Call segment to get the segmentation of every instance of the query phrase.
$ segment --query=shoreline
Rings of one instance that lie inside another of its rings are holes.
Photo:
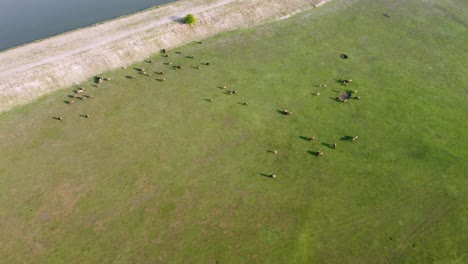
[[[166,3],[147,8],[131,13],[118,16],[105,20],[100,21],[95,23],[91,23],[71,30],[58,33],[47,37],[41,38],[25,43],[21,44],[1,50],[0,51],[0,55],[5,52],[7,52],[11,50],[16,49],[29,45],[43,41],[61,36],[67,34],[77,31],[97,26],[101,24],[106,23],[124,18],[142,13],[153,9],[157,9],[166,5],[174,4],[176,2],[169,2],[171,3]],[[177,0],[175,1],[179,1],[181,0]]]
[[[331,0],[288,0],[281,3],[272,3],[267,0],[182,0],[146,9],[139,12],[94,24],[85,28],[81,28],[0,52],[0,113],[10,110],[17,106],[29,103],[47,94],[79,83],[96,74],[140,61],[148,57],[163,48],[171,48],[183,45],[199,39],[203,39],[218,34],[222,32],[245,28],[286,18],[324,4]],[[176,21],[187,13],[193,13],[198,19],[197,23],[192,26],[182,24]]]

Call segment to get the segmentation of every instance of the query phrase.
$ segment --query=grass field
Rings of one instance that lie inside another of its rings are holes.
[[[276,23],[221,35],[169,51],[169,59],[155,53],[152,63],[141,62],[130,67],[99,74],[112,79],[95,89],[92,79],[81,85],[93,98],[66,104],[75,87],[46,96],[34,103],[0,115],[0,257],[2,263],[462,263],[468,262],[467,127],[468,44],[466,5],[463,0],[395,1],[373,0],[348,1],[336,0],[324,6]],[[349,89],[356,90],[361,99],[340,103],[334,98]],[[347,88],[335,81],[341,78],[354,80]],[[134,68],[144,67],[152,76],[140,75]],[[238,91],[237,95],[226,94],[223,85]],[[284,108],[294,113],[288,117],[279,113]],[[347,136],[360,136],[356,141],[342,140]],[[168,62],[184,67],[174,71]],[[340,59],[340,53],[348,54],[349,59]],[[315,151],[324,151],[323,157],[316,156]],[[316,136],[312,143],[303,138]],[[328,146],[336,142],[336,150]]]

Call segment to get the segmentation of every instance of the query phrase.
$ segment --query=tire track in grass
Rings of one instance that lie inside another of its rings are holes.
[[[310,232],[310,234],[305,236],[310,239],[314,237],[320,239],[322,237],[326,239],[329,235],[338,234],[344,240],[351,235],[356,233],[354,232],[360,229],[369,222],[374,222],[379,219],[393,216],[397,217],[395,213],[402,206],[400,205],[419,201],[429,203],[436,194],[441,194],[437,191],[433,191],[429,193],[425,193],[425,199],[413,198],[413,196],[405,196],[395,200],[390,206],[382,205],[364,214],[366,217],[359,217],[363,214],[358,214],[345,218],[348,220],[332,225],[328,225],[324,222],[318,223],[322,226],[326,225],[328,228],[315,232]],[[362,258],[368,261],[363,261],[363,263],[371,263],[375,256],[370,253],[366,256]],[[319,251],[321,252],[325,249],[321,249]],[[306,227],[302,229],[308,229]],[[336,252],[332,254],[335,255]]]
[[[437,208],[430,214],[416,224],[410,227],[410,230],[401,238],[399,243],[395,246],[393,251],[386,257],[385,263],[397,263],[405,252],[410,244],[411,244],[411,240],[415,238],[423,233],[433,224],[437,223],[442,217],[446,213],[451,210],[455,206],[451,205],[453,206],[443,207],[441,206]]]
[[[401,207],[401,204],[406,204],[409,202],[413,202],[420,199],[415,198],[409,199],[407,197],[403,197],[397,200],[394,200],[393,206],[382,205],[374,209],[369,213],[365,213],[366,217],[359,217],[359,215],[354,215],[358,217],[354,217],[352,216],[346,219],[352,219],[343,222],[332,225],[328,228],[319,232],[313,233],[317,235],[319,234],[323,234],[347,227],[351,227],[355,224],[360,223],[364,223],[373,219],[377,219],[390,214],[394,211]],[[432,195],[439,193],[435,191],[427,195],[428,202]]]
[[[179,176],[174,177],[164,183],[164,185],[158,187],[157,193],[161,195],[165,193],[170,189],[168,188],[173,182],[182,177],[188,177],[193,176],[197,169],[204,166],[208,166],[217,160],[217,157],[224,157],[230,150],[239,145],[242,141],[248,137],[248,133],[244,133],[235,138],[237,140],[232,140],[229,144],[202,161],[202,162],[196,160],[194,165],[187,169],[186,173],[180,173]],[[156,192],[149,197],[145,197],[140,203],[136,204],[132,204],[133,208],[137,208],[138,206],[142,206],[147,203],[151,201],[154,197]],[[212,206],[212,208],[216,208],[222,212],[228,206],[223,199],[217,203]],[[145,246],[144,242],[141,242],[128,248],[125,254],[132,252],[141,248]],[[195,225],[198,225],[201,219],[193,219],[191,226],[185,228],[189,229]],[[185,240],[187,244],[192,241],[197,237],[193,237],[189,240]],[[114,216],[111,217],[111,219],[118,215],[117,211]],[[169,226],[166,231],[170,229]],[[123,254],[119,257],[122,258]],[[207,204],[205,202],[201,204]]]
[[[421,221],[411,226],[409,231],[404,234],[399,243],[395,246],[393,251],[384,259],[382,259],[383,263],[397,263],[408,247],[412,243],[412,239],[423,233],[433,224],[440,220],[446,212],[450,211],[454,207],[443,207],[441,206],[435,210],[428,216]],[[341,240],[347,240],[347,238],[355,234],[355,229],[352,229],[352,227],[359,228],[353,224],[357,222],[359,225],[367,223],[370,219],[364,218],[363,219],[346,224],[346,226],[335,226],[334,231],[337,231]],[[372,263],[372,260],[375,260],[375,256],[370,251],[367,256],[363,256],[362,263]],[[379,215],[374,215],[375,216],[371,217],[377,219],[385,216]],[[321,232],[315,233],[313,235],[329,233],[327,232]],[[337,252],[333,252],[332,256],[336,256]]]
[[[202,161],[198,161],[189,168],[187,169],[185,173],[181,173],[177,176],[172,178],[159,187],[159,194],[163,194],[164,190],[168,191],[170,186],[178,179],[182,177],[189,177],[193,175],[199,168],[208,166],[214,162],[220,157],[224,157],[228,152],[237,146],[247,138],[251,135],[250,134],[244,133],[236,137],[235,140],[231,140],[230,143],[219,150]],[[216,208],[220,211],[224,211],[231,204],[227,204],[224,200],[220,200],[211,207]],[[304,102],[298,103],[302,100],[302,96],[297,100],[295,100],[292,104],[302,108],[308,102]],[[198,223],[199,223],[201,219],[193,219],[191,226],[192,227]],[[246,186],[250,188],[262,181],[256,181]],[[151,201],[151,198],[147,198],[139,204],[140,206],[147,202]],[[186,240],[187,244],[197,238],[193,236],[190,241]],[[271,119],[275,118],[275,113],[272,111]],[[264,108],[259,111],[270,111],[270,109]],[[203,202],[202,205],[207,203],[208,202]],[[186,227],[189,229],[191,227]],[[151,196],[154,197],[154,195]]]

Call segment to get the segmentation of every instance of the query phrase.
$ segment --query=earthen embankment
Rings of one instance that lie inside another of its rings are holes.
[[[28,103],[48,93],[79,83],[96,74],[115,68],[139,61],[157,52],[162,48],[171,48],[214,35],[220,32],[249,27],[283,18],[293,14],[313,8],[325,2],[320,0],[283,0],[279,1],[263,0],[182,0],[173,3],[70,32],[5,51],[0,53],[0,112],[8,111],[16,106]],[[194,14],[198,20],[196,24],[191,26],[181,24],[176,21],[189,12]]]

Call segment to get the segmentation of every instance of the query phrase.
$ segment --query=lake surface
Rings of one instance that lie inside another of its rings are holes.
[[[75,29],[83,27],[120,16],[129,14],[154,6],[176,1],[177,0],[0,0],[0,51],[37,40]]]

